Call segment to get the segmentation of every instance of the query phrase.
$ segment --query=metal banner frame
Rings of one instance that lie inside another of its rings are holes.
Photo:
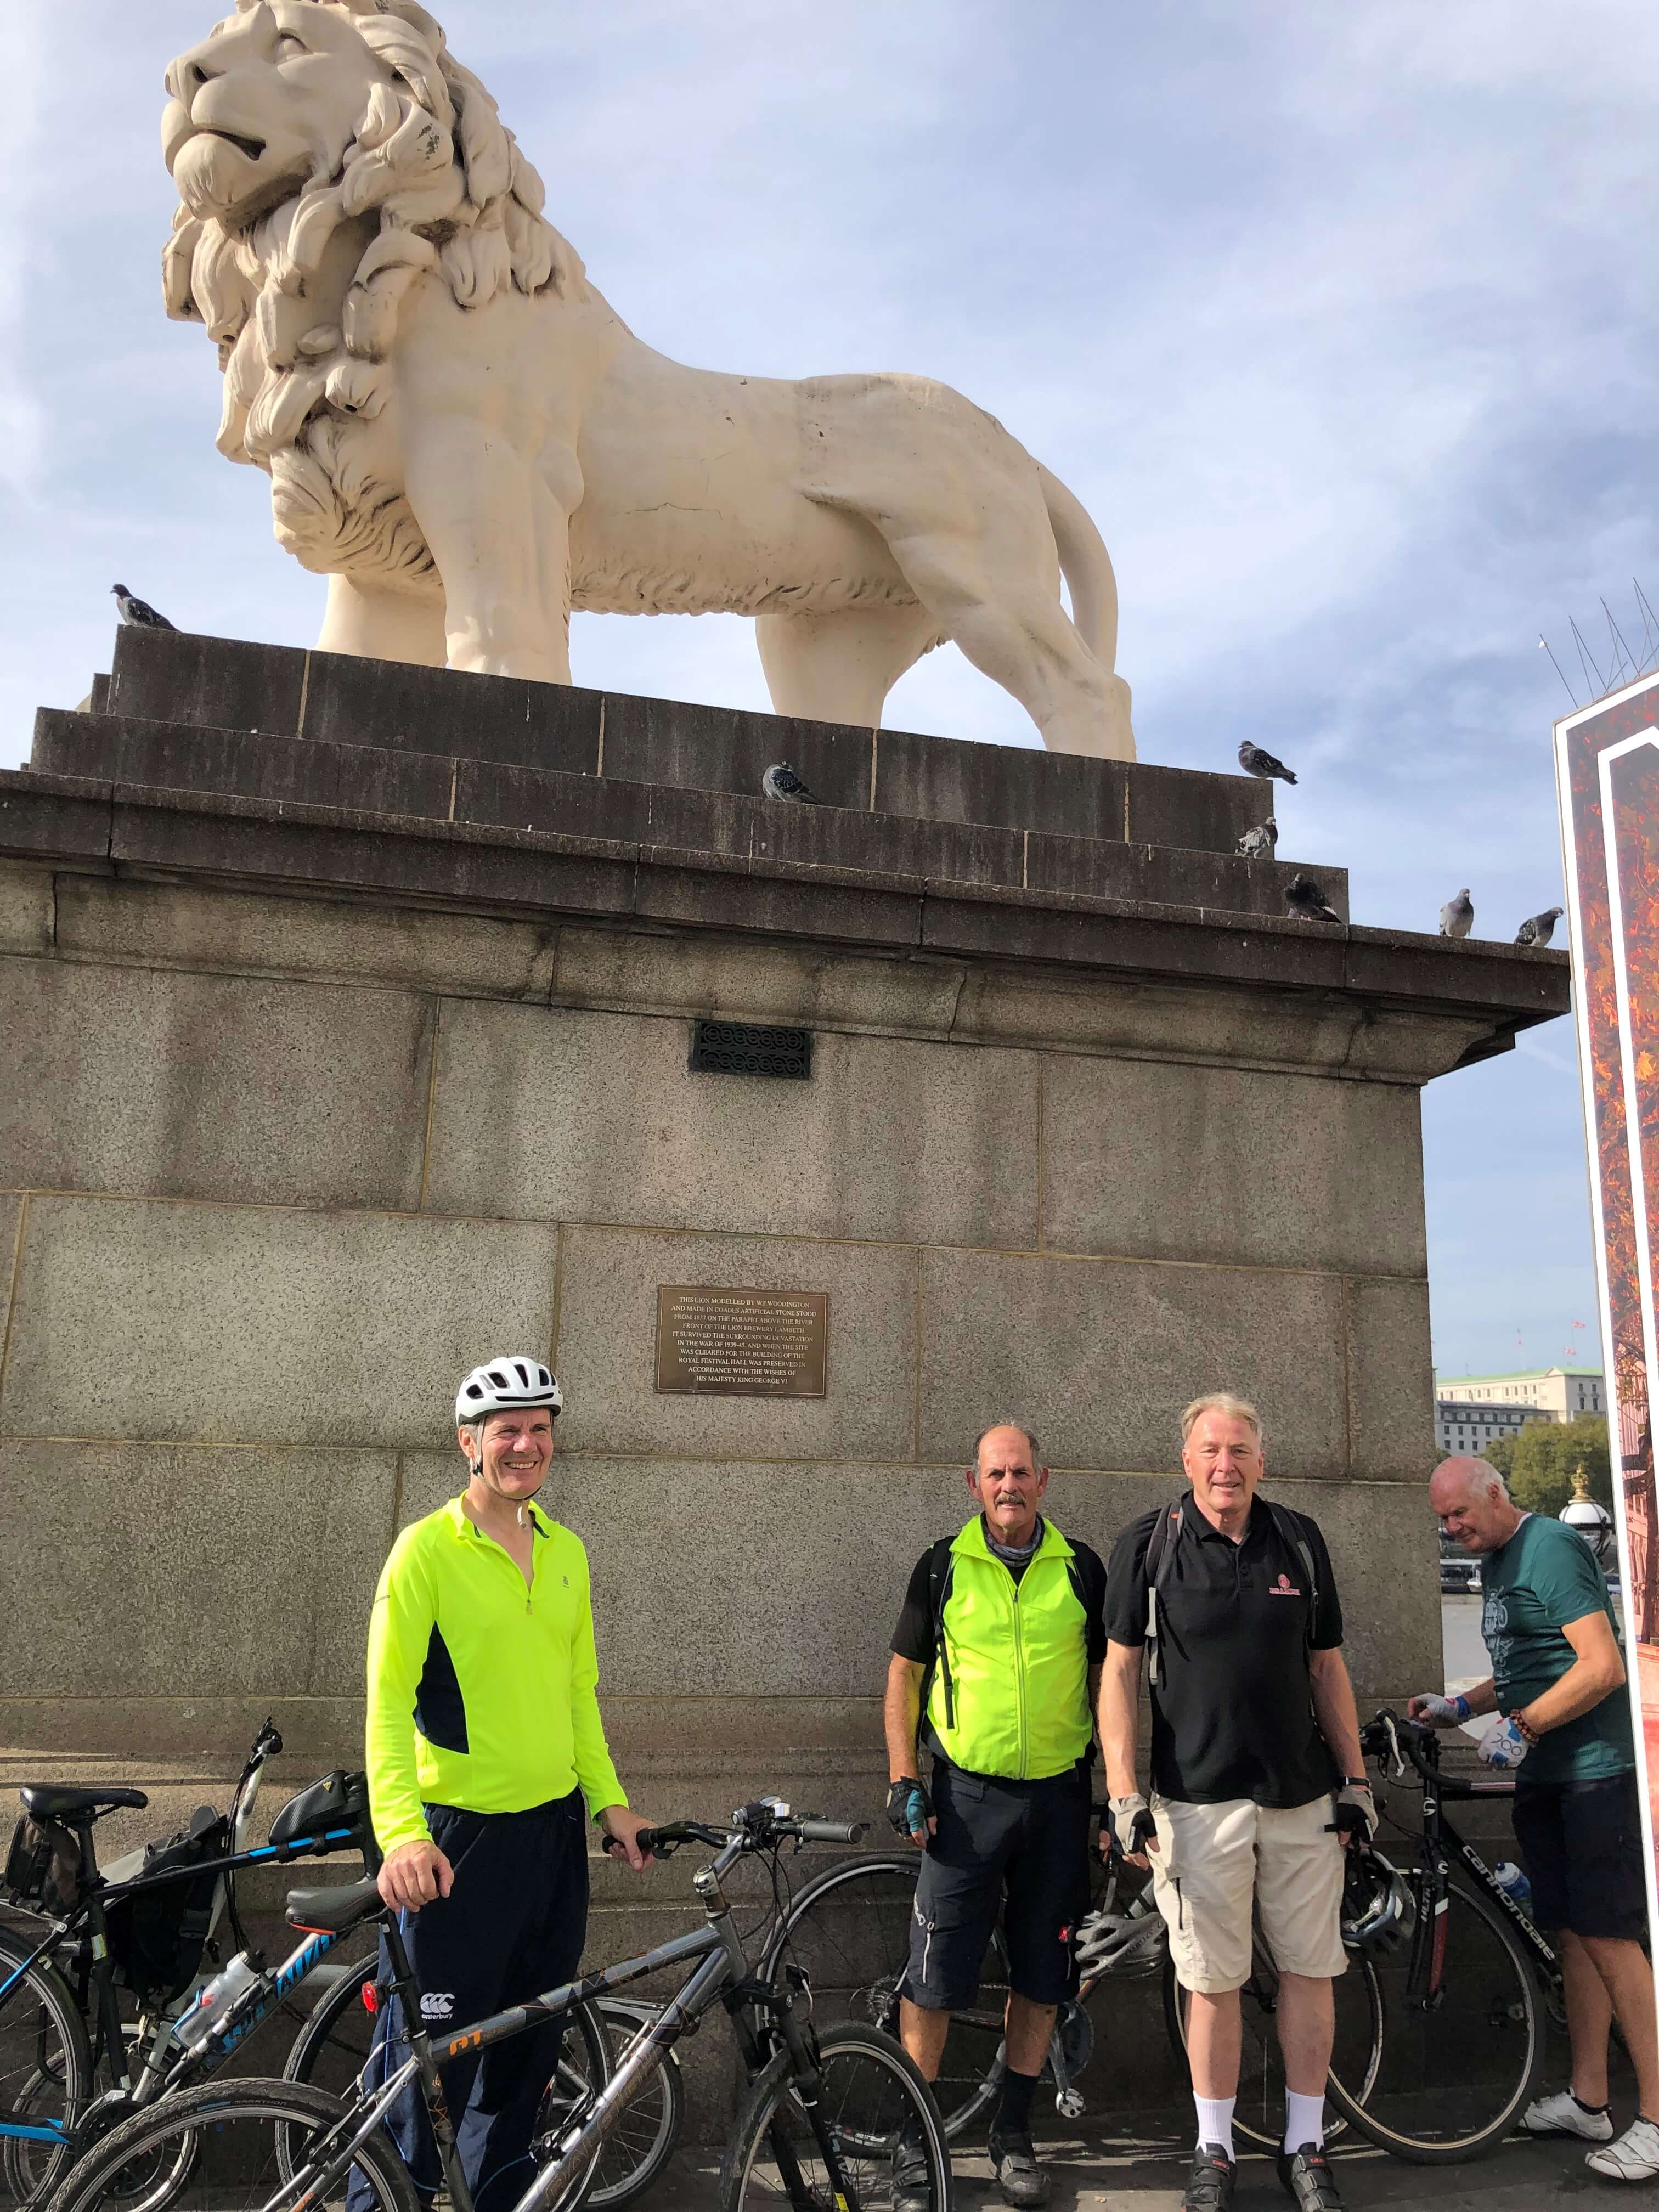
[[[1659,1254],[1659,674],[1644,678],[1555,724],[1555,756],[1573,967],[1575,1011],[1607,1382],[1614,1499],[1638,1756],[1645,1811],[1650,1923],[1659,1928],[1654,1856],[1655,1788],[1659,1783],[1659,1497],[1656,1493],[1652,1415],[1659,1404],[1659,1327],[1655,1319],[1655,1261]]]

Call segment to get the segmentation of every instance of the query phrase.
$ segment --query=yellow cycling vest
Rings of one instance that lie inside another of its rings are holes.
[[[940,1644],[927,1698],[927,1717],[933,1738],[952,1764],[974,1772],[1013,1779],[1040,1779],[1064,1772],[1086,1753],[1093,1732],[1087,1694],[1087,1617],[1072,1577],[1073,1548],[1052,1522],[1044,1518],[1042,1542],[1018,1582],[987,1546],[982,1520],[976,1514],[950,1545],[950,1583],[940,1618]]]

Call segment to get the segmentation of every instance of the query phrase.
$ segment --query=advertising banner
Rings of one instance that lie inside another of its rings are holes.
[[[1659,1401],[1659,1343],[1656,1343],[1655,1258],[1659,1250],[1659,676],[1648,677],[1555,725],[1556,767],[1563,833],[1580,1066],[1600,1288],[1615,1508],[1632,1690],[1641,1701],[1637,1738],[1648,1803],[1650,1911],[1655,1923],[1652,1814],[1659,1777],[1659,1505],[1656,1500],[1652,1411]]]

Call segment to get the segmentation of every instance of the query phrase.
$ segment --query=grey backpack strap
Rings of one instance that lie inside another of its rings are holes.
[[[1153,1688],[1163,1687],[1165,1674],[1159,1619],[1159,1601],[1173,1568],[1184,1517],[1182,1504],[1178,1502],[1162,1510],[1150,1535],[1144,1563],[1147,1590],[1147,1613],[1146,1632],[1149,1685]]]

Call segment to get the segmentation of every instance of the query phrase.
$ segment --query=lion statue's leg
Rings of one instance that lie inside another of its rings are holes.
[[[823,613],[774,611],[757,617],[757,642],[774,708],[778,714],[873,728],[879,726],[884,702],[893,684],[942,635],[938,623],[924,607],[850,608]]]
[[[441,591],[427,595],[366,588],[349,575],[336,574],[329,577],[327,606],[317,650],[431,666],[444,666],[447,655],[444,602]]]

